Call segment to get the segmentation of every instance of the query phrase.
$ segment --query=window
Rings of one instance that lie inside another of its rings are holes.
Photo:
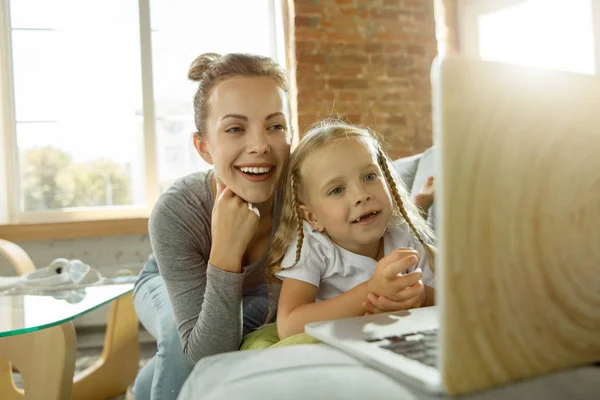
[[[39,222],[141,216],[146,216],[160,193],[175,179],[187,173],[207,167],[193,150],[191,138],[194,129],[192,99],[196,84],[187,79],[188,67],[195,57],[204,52],[246,52],[267,55],[284,64],[281,9],[278,0],[222,0],[218,1],[118,0],[89,1],[67,0],[0,0],[2,15],[0,23],[0,62],[1,77],[0,117],[2,122],[0,162],[0,223]]]
[[[600,0],[461,0],[459,11],[462,51],[468,55],[479,56],[485,59],[518,64],[528,66],[561,70],[592,75],[598,73],[600,58]]]

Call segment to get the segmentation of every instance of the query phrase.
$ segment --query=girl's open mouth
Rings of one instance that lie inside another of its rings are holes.
[[[358,218],[352,221],[352,223],[359,223],[366,222],[372,220],[381,213],[379,212],[381,211],[373,211],[363,214]]]

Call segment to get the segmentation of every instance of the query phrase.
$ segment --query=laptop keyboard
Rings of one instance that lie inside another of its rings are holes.
[[[409,358],[435,368],[437,367],[438,343],[438,328],[432,330],[422,331],[400,335],[387,337],[376,339],[369,339],[368,342],[374,342],[386,340],[390,343],[379,345],[383,348],[398,354]]]

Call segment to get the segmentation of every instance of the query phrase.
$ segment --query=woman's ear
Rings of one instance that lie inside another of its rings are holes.
[[[195,133],[193,138],[194,146],[196,149],[198,153],[204,161],[211,165],[213,165],[213,161],[209,151],[207,141],[201,138],[199,133]]]
[[[301,205],[299,206],[304,218],[312,227],[314,231],[322,232],[325,230],[324,229],[320,224],[318,220],[314,214],[310,209],[310,208],[305,205]]]

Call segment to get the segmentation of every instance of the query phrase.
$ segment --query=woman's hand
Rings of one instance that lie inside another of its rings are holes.
[[[240,273],[242,266],[242,258],[259,225],[260,218],[256,212],[249,208],[249,204],[234,193],[228,187],[217,181],[217,193],[212,215],[212,244],[209,262],[215,267],[229,272]]]

